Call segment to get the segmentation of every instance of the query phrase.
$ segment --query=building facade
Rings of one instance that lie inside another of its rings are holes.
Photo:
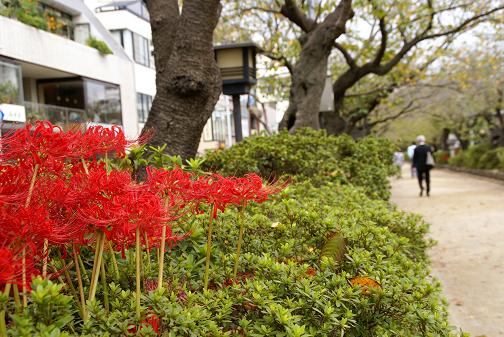
[[[111,2],[96,0],[2,0],[0,7],[0,109],[4,116],[2,129],[17,128],[25,122],[46,119],[65,128],[84,123],[109,125],[120,124],[129,138],[138,136],[146,120],[156,92],[156,76],[149,14],[143,2],[139,0]],[[200,154],[207,149],[233,145],[234,141],[234,128],[232,114],[232,104],[229,97],[223,95],[217,105],[203,132],[199,149]],[[263,111],[272,111],[272,104],[261,110],[250,110],[247,98],[242,96],[242,123],[245,137],[262,129],[268,124],[257,122]]]

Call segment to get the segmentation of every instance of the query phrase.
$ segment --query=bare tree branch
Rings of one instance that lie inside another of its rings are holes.
[[[315,21],[311,19],[296,5],[294,0],[285,0],[285,1],[281,8],[280,13],[288,19],[295,24],[305,32],[309,32],[313,30],[318,25]]]
[[[280,62],[286,67],[291,75],[292,75],[293,71],[293,66],[287,58],[283,55],[276,55],[270,52],[267,52],[265,51],[261,54],[272,60]]]
[[[355,60],[344,47],[340,44],[336,42],[335,41],[334,46],[335,48],[340,51],[343,56],[344,57],[346,62],[350,68],[356,68],[357,66]]]
[[[385,54],[387,46],[388,34],[386,26],[385,18],[383,17],[384,18],[380,18],[379,23],[381,38],[380,46],[377,52],[373,61],[373,64],[378,65],[380,64]]]

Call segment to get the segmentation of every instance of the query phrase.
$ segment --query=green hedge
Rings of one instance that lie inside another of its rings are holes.
[[[390,195],[389,190],[388,177],[396,172],[392,162],[393,154],[393,145],[387,140],[373,137],[369,137],[356,141],[348,136],[328,136],[325,132],[303,129],[292,135],[285,131],[271,136],[256,136],[248,138],[229,149],[207,153],[203,166],[204,170],[217,171],[225,175],[236,175],[240,176],[248,172],[254,172],[267,179],[274,178],[287,175],[301,181],[309,179],[316,184],[322,184],[329,180],[363,187],[367,194],[373,198],[388,199]]]
[[[370,199],[358,188],[329,183],[321,187],[316,187],[308,182],[293,185],[269,203],[249,207],[240,266],[241,282],[233,284],[230,280],[238,231],[238,212],[230,208],[226,211],[215,228],[211,270],[211,286],[208,292],[201,291],[202,267],[205,254],[206,216],[202,214],[194,224],[181,224],[186,229],[192,227],[194,231],[191,237],[179,243],[170,253],[166,274],[170,281],[165,292],[152,292],[144,300],[144,305],[159,318],[160,331],[166,336],[343,336],[351,337],[370,336],[455,336],[447,321],[446,305],[441,299],[439,283],[431,278],[425,250],[432,243],[423,238],[429,227],[417,216],[397,211],[384,201]],[[110,312],[106,313],[101,302],[102,290],[98,289],[99,301],[90,304],[91,318],[80,333],[84,336],[123,336],[136,334],[128,330],[135,321],[134,296],[128,289],[133,289],[133,266],[120,260],[121,282],[109,285],[109,296],[116,299],[110,303]],[[39,311],[39,303],[29,304],[28,312],[33,313],[23,318],[17,317],[17,325],[38,337],[34,313]],[[379,283],[379,287],[364,288],[350,284],[353,277],[366,277]],[[68,305],[58,308],[67,320],[73,309]],[[137,335],[157,336],[149,327],[144,327]],[[328,247],[328,241],[336,236],[342,238],[336,246]],[[146,279],[155,278],[155,271],[145,268]],[[51,316],[56,326],[60,317],[57,310]],[[75,335],[68,324],[65,328],[68,337]],[[19,329],[12,329],[12,336],[23,336]],[[58,303],[67,301],[53,296],[51,300]]]
[[[504,171],[504,148],[502,147],[493,148],[488,144],[480,144],[469,147],[467,150],[461,152],[457,155],[449,160],[448,164],[458,167],[462,167],[475,169],[492,170],[497,170]]]
[[[208,215],[204,214],[179,223],[179,230],[193,232],[190,237],[178,243],[167,255],[166,290],[150,292],[143,300],[144,308],[159,319],[159,330],[162,336],[249,336],[307,337],[312,336],[380,337],[455,336],[455,331],[448,325],[446,304],[441,297],[440,284],[431,277],[426,250],[433,243],[425,238],[429,226],[418,216],[398,211],[385,200],[389,193],[387,177],[393,171],[391,167],[392,145],[377,138],[367,138],[357,142],[347,137],[329,137],[322,132],[305,131],[292,135],[283,133],[270,137],[254,137],[228,150],[208,154],[205,165],[227,174],[254,171],[266,177],[278,177],[285,174],[291,175],[293,182],[287,189],[264,204],[249,206],[246,211],[246,225],[238,279],[231,280],[239,227],[239,211],[229,207],[214,226],[210,286],[208,291],[202,291],[203,266],[205,259]],[[102,284],[98,286],[97,301],[89,303],[90,320],[82,326],[77,317],[77,310],[66,295],[57,295],[59,290],[69,295],[69,290],[37,282],[37,293],[49,293],[31,302],[24,314],[17,314],[9,332],[13,336],[158,336],[146,321],[138,333],[131,328],[135,323],[134,277],[133,259],[119,260],[120,278],[109,284],[109,312],[103,307],[104,294]],[[147,284],[156,277],[157,268],[144,264],[144,276]],[[368,287],[355,284],[356,276],[368,282]],[[58,303],[50,313],[45,311],[49,303]],[[93,255],[82,252],[85,262]]]

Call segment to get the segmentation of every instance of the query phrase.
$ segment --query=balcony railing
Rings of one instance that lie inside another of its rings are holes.
[[[37,120],[48,120],[52,123],[61,127],[66,130],[74,128],[80,125],[84,125],[88,121],[86,111],[84,110],[51,105],[42,104],[24,101],[24,105],[26,109],[26,116],[27,122],[33,122]]]

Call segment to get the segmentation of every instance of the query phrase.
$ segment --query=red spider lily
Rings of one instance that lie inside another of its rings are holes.
[[[215,219],[217,216],[217,212],[219,209],[222,213],[228,205],[236,202],[235,192],[236,182],[232,179],[225,178],[218,174],[213,174],[209,176],[203,176],[201,177],[193,183],[193,188],[191,192],[192,198],[197,201],[206,201],[209,205],[213,205],[212,217]]]
[[[170,170],[162,169],[157,169],[147,168],[147,183],[152,192],[160,194],[163,198],[167,198],[171,205],[178,204],[182,200],[186,202],[190,201],[192,199],[190,193],[189,193],[192,187],[192,182],[191,175],[178,167]]]
[[[145,242],[145,238],[158,238],[161,234],[162,226],[166,220],[165,214],[166,214],[161,198],[155,194],[151,193],[147,190],[145,185],[131,185],[130,190],[123,194],[116,197],[114,201],[118,206],[117,210],[118,212],[117,220],[110,224],[110,231],[106,232],[109,239],[118,247],[127,247],[131,246],[135,243],[136,235],[136,230],[139,229],[142,236],[141,241]]]
[[[114,170],[108,173],[104,165],[95,165],[89,169],[89,174],[83,173],[74,175],[71,180],[71,188],[78,193],[79,200],[77,212],[77,216],[84,226],[89,227],[89,232],[93,232],[98,229],[103,230],[119,219],[122,211],[121,206],[118,202],[115,202],[115,198],[127,192],[131,182],[131,175],[125,171],[118,171]]]
[[[60,127],[53,125],[49,122],[45,121],[39,121],[34,125],[27,124],[24,128],[17,130],[10,134],[3,137],[0,141],[2,148],[0,159],[7,160],[18,160],[22,162],[33,161],[33,164],[42,164],[48,158],[63,158],[68,156],[70,143],[74,140],[75,135],[72,133],[64,133]]]
[[[126,153],[126,148],[133,143],[127,140],[122,129],[118,126],[113,126],[109,128],[101,126],[90,126],[85,132],[80,134],[80,137],[76,137],[74,141],[70,145],[71,152],[69,156],[77,159],[93,157],[97,155],[104,155],[109,153],[113,153],[120,157],[124,157]]]
[[[264,185],[262,180],[256,173],[251,173],[246,175],[242,178],[235,178],[235,196],[236,200],[235,203],[245,205],[250,201],[261,203],[268,200],[269,196],[278,193],[287,187],[288,183],[287,181],[285,182],[278,181],[270,184]]]
[[[161,321],[159,317],[149,309],[149,314],[148,312],[147,317],[140,322],[140,326],[138,330],[138,331],[142,331],[142,328],[146,326],[151,326],[152,328],[156,334],[160,335],[159,328],[160,330],[160,325]],[[137,333],[137,326],[133,326],[127,330],[129,333],[133,334]]]
[[[22,250],[13,250],[4,246],[3,248],[0,248],[0,286],[2,287],[8,284],[16,284],[22,287],[22,268],[23,270],[22,261]],[[32,276],[35,276],[39,274],[37,270],[34,267],[33,259],[28,254],[25,259],[25,264],[26,274],[28,275],[27,280],[26,289],[30,290],[29,284]]]
[[[5,247],[0,249],[0,286],[12,282],[14,278],[15,270],[16,270],[13,255],[10,249]]]
[[[22,201],[26,200],[30,183],[29,178],[26,174],[26,170],[18,166],[8,165],[0,166],[0,203],[18,203]]]

